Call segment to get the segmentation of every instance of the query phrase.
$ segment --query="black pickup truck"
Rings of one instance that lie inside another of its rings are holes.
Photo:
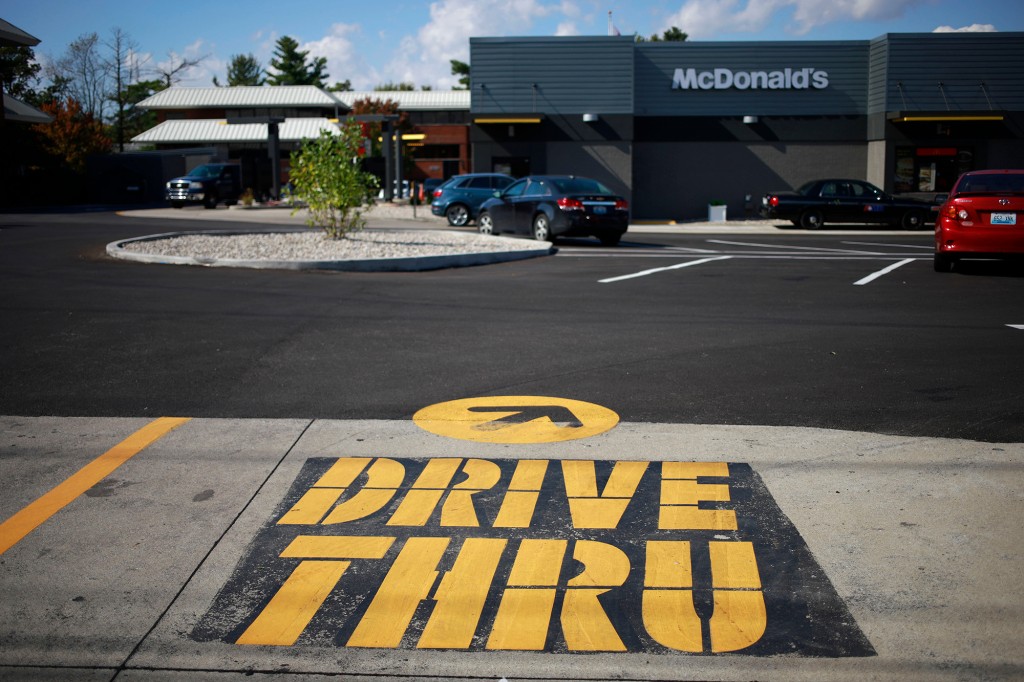
[[[934,205],[918,199],[895,197],[864,181],[849,179],[823,179],[808,182],[795,191],[770,192],[762,198],[761,213],[765,218],[787,220],[798,226],[808,229],[819,229],[826,223],[882,223],[906,229],[927,229],[934,221]]]
[[[202,203],[205,208],[213,210],[220,201],[229,206],[237,203],[242,192],[240,167],[235,164],[224,164],[215,163],[198,166],[184,176],[175,178],[167,182],[165,196],[173,208],[180,208],[189,203]]]

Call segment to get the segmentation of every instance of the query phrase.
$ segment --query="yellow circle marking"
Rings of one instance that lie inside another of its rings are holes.
[[[420,428],[435,434],[458,439],[489,443],[515,444],[560,442],[594,436],[609,430],[619,422],[619,416],[610,409],[591,403],[563,398],[536,396],[492,396],[462,399],[435,404],[421,409],[412,418]]]

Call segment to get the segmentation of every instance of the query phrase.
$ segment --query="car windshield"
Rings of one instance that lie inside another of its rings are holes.
[[[797,193],[803,195],[809,194],[816,185],[818,181],[811,181],[806,183],[797,189]]]
[[[217,177],[220,175],[220,167],[212,165],[203,165],[194,169],[188,174],[192,177],[202,178]]]
[[[589,194],[611,194],[611,191],[605,186],[599,182],[588,178],[554,178],[549,181],[564,195]]]
[[[989,174],[967,175],[962,178],[957,188],[957,194],[1024,194],[1024,173],[1017,174]]]

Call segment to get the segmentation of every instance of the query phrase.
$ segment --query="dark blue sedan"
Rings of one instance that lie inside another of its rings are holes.
[[[594,236],[607,246],[618,244],[629,224],[629,205],[624,198],[613,193],[601,183],[593,179],[574,176],[528,176],[517,181],[494,197],[481,205],[477,221],[479,232],[486,234],[511,233],[530,234],[537,240],[553,242],[559,237],[580,236]]]

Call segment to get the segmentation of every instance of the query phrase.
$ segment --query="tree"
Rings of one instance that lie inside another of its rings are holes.
[[[170,87],[175,83],[181,80],[183,74],[188,70],[200,64],[208,55],[190,59],[170,52],[168,55],[169,60],[165,66],[158,67],[156,71],[160,76],[164,83],[166,88]]]
[[[0,47],[0,90],[22,100],[34,101],[35,95],[32,85],[36,82],[41,66],[35,61],[34,50],[30,47],[22,46],[14,47]]]
[[[298,42],[289,36],[284,36],[278,40],[270,66],[274,71],[267,71],[268,76],[267,81],[270,85],[312,85],[322,88],[326,87],[325,82],[328,76],[326,69],[326,57],[313,58],[307,63],[308,51],[300,51]]]
[[[636,37],[637,42],[685,42],[688,38],[688,34],[682,31],[677,26],[673,26],[664,31],[661,37],[654,33],[649,39],[644,38],[638,35]]]
[[[341,82],[337,82],[329,88],[330,91],[335,92],[350,92],[353,90],[350,79],[345,79],[347,80]]]
[[[413,127],[406,112],[400,112],[398,103],[390,99],[383,100],[376,98],[362,98],[353,101],[351,113],[355,115],[376,114],[395,115],[399,118],[392,122],[391,130],[397,129],[406,132],[411,131]],[[382,156],[382,149],[380,139],[382,135],[382,127],[380,123],[371,122],[363,124],[363,135],[372,142],[370,156]]]
[[[391,82],[384,82],[386,83],[379,84],[372,89],[375,91],[415,91],[416,89],[415,85],[410,82],[403,82],[399,83]]]
[[[110,51],[110,55],[106,62],[106,68],[113,81],[113,89],[109,99],[115,104],[114,138],[119,151],[123,151],[125,139],[125,126],[127,109],[142,100],[128,101],[128,85],[138,80],[140,66],[136,60],[138,46],[121,28],[114,28],[111,32],[111,37],[105,44]]]
[[[359,155],[362,139],[361,127],[353,122],[339,126],[337,135],[323,130],[318,138],[305,140],[297,153],[292,156],[290,178],[295,187],[294,196],[305,204],[309,214],[307,225],[324,229],[327,238],[340,239],[365,227],[364,207],[371,202],[378,183],[374,176],[363,171]]]
[[[450,59],[451,70],[451,74],[458,77],[459,86],[452,88],[456,90],[467,90],[470,86],[470,64],[458,60]]]
[[[122,119],[122,130],[125,139],[129,140],[133,137],[157,125],[157,115],[155,111],[143,110],[136,107],[138,103],[159,91],[165,89],[164,82],[159,79],[134,82],[127,85],[121,95],[121,99],[125,105],[125,109]]]
[[[33,125],[33,131],[40,136],[42,147],[46,152],[60,160],[63,165],[77,173],[84,173],[86,160],[89,155],[110,152],[111,142],[104,130],[103,124],[89,112],[84,110],[74,98],[69,98],[65,102],[53,101],[42,105],[42,110],[53,117],[52,123]]]
[[[109,62],[101,56],[99,36],[95,33],[82,35],[70,44],[63,55],[46,66],[45,71],[48,78],[54,83],[60,83],[68,98],[74,100],[81,110],[97,121],[104,120],[109,88]]]
[[[255,56],[250,53],[243,55],[232,55],[227,72],[227,86],[262,86],[266,81],[262,66]],[[214,85],[220,87],[220,84],[215,76],[212,81]]]

